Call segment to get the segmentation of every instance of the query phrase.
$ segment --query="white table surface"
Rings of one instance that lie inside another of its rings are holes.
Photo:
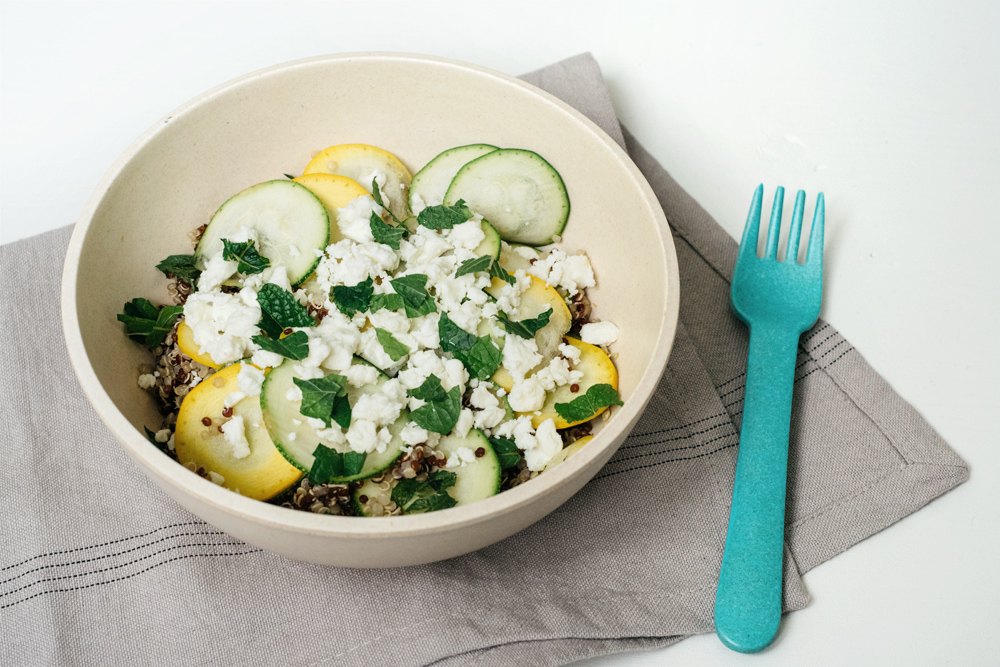
[[[827,282],[823,313],[972,466],[972,480],[919,512],[805,575],[813,604],[786,618],[778,643],[754,658],[729,652],[710,634],[658,652],[612,656],[588,662],[589,667],[653,665],[988,665],[999,659],[992,637],[1000,620],[1000,445],[997,441],[1000,308],[1000,222],[994,214],[1000,169],[1000,6],[995,3],[829,2],[719,2],[493,2],[177,3],[1,2],[0,15],[0,243],[72,223],[101,175],[133,138],[188,98],[238,75],[284,61],[331,52],[378,50],[421,52],[462,59],[517,75],[589,49],[601,63],[620,117],[670,172],[734,237],[740,234],[752,190],[760,182],[827,193]]]

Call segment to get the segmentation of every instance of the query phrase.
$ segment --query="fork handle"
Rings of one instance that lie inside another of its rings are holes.
[[[784,520],[791,404],[799,332],[781,327],[751,326],[743,416],[732,502],[715,606],[716,633],[727,647],[743,653],[753,653],[765,649],[776,636],[781,616]]]

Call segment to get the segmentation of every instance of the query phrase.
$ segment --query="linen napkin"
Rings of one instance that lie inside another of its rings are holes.
[[[728,291],[738,246],[633,138],[620,128],[596,62],[586,53],[530,74],[524,78],[576,106],[625,147],[655,189],[672,227],[681,274],[681,323],[670,362],[648,409],[618,453],[584,489],[545,519],[501,543],[463,557],[415,568],[353,571],[296,562],[250,547],[178,508],[135,468],[88,404],[70,367],[61,334],[59,303],[60,268],[71,231],[66,228],[0,247],[0,345],[8,359],[0,384],[0,664],[277,664],[331,667],[342,665],[557,665],[600,654],[662,646],[713,629],[712,612],[731,496],[743,395],[748,332],[729,313]],[[800,340],[792,419],[786,528],[785,610],[797,610],[809,602],[799,575],[900,519],[968,478],[967,466],[829,324],[821,321]]]

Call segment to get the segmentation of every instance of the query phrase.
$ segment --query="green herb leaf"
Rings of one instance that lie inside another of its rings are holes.
[[[410,419],[423,428],[441,434],[446,434],[450,432],[457,422],[461,408],[461,389],[457,386],[446,392],[441,385],[440,379],[431,374],[421,386],[415,389],[409,390],[409,395],[427,402],[409,414]]]
[[[450,229],[469,220],[472,216],[463,199],[459,201],[455,205],[451,206],[438,205],[425,207],[417,216],[419,224],[431,229]]]
[[[436,304],[427,292],[425,287],[428,277],[424,274],[410,274],[391,280],[390,283],[395,291],[403,300],[404,308],[408,317],[413,318],[437,312]]]
[[[344,476],[344,458],[342,454],[331,448],[318,444],[313,453],[314,461],[308,476],[311,483],[316,485],[329,483],[332,479]]]
[[[274,339],[258,335],[250,339],[262,349],[274,353],[276,353],[293,360],[301,360],[308,356],[308,335],[302,331],[297,331],[283,338]]]
[[[502,353],[489,336],[485,335],[478,338],[470,350],[466,351],[459,351],[454,353],[455,357],[461,360],[468,370],[471,376],[481,380],[487,380],[495,374],[502,361]]]
[[[515,285],[516,279],[502,267],[498,261],[494,261],[489,268],[490,275],[505,281],[510,285]]]
[[[407,230],[401,224],[397,226],[390,225],[382,220],[376,213],[372,212],[370,218],[370,225],[371,231],[376,242],[387,245],[395,250],[400,250],[400,240],[405,235]]]
[[[143,426],[148,441],[159,449],[164,450],[166,449],[166,443],[162,443],[156,440],[156,432],[145,426]]]
[[[466,260],[462,262],[455,274],[455,278],[471,273],[488,270],[495,259],[488,255],[478,257]]]
[[[404,308],[404,302],[401,296],[397,294],[374,294],[370,301],[369,312],[374,313],[384,308],[390,310],[396,310]]]
[[[301,414],[310,417],[322,420],[327,427],[331,427],[331,419],[335,407],[336,399],[346,395],[347,377],[336,374],[331,374],[321,378],[307,379],[293,378],[294,384],[299,387],[303,395],[300,407]]]
[[[383,201],[382,195],[377,181],[373,178],[372,183],[372,196],[376,203],[385,210],[389,212],[390,216],[397,225],[401,224],[400,221],[390,209]],[[394,249],[398,249],[397,245]]]
[[[511,320],[503,313],[498,313],[497,317],[500,321],[507,332],[521,337],[527,339],[531,338],[548,323],[553,311],[551,307],[535,317],[518,321]]]
[[[238,272],[248,275],[260,273],[271,264],[269,260],[258,253],[253,240],[248,240],[244,242],[233,243],[226,239],[222,240],[224,247],[223,256],[225,260],[238,262]]]
[[[617,391],[609,384],[597,384],[590,387],[586,393],[567,403],[556,403],[555,408],[560,417],[570,423],[584,421],[594,417],[601,408],[615,405],[620,406],[624,404],[620,399]]]
[[[391,499],[407,514],[444,509],[455,506],[457,501],[447,493],[447,489],[453,487],[457,480],[457,475],[449,471],[440,470],[430,474],[425,482],[419,482],[414,479],[401,479],[392,490]]]
[[[363,468],[367,455],[367,453],[351,451],[346,453],[343,455],[344,465],[344,476],[352,476],[360,474]]]
[[[352,409],[348,397],[345,392],[345,395],[337,396],[333,405],[333,411],[331,416],[332,420],[342,428],[347,429],[350,427],[352,416]]]
[[[368,311],[373,293],[373,280],[369,275],[367,279],[353,286],[336,285],[331,289],[331,296],[338,309],[349,317],[358,312]]]
[[[193,286],[202,272],[195,266],[195,259],[193,255],[172,255],[167,257],[155,267],[166,275],[171,275],[183,279]]]
[[[123,313],[117,315],[117,320],[125,324],[127,336],[152,350],[161,345],[167,335],[172,329],[177,318],[183,312],[183,306],[165,306],[158,308],[144,298],[137,298],[125,304],[123,308]]]
[[[272,283],[265,283],[257,294],[257,300],[262,312],[262,317],[258,325],[270,338],[275,339],[279,338],[284,329],[290,327],[308,327],[315,326],[315,320],[290,292]]]
[[[287,173],[282,174],[288,179],[290,180],[294,180],[295,178],[296,177]]]
[[[470,350],[476,342],[476,336],[467,332],[454,323],[449,316],[447,312],[442,312],[439,321],[439,333],[440,345],[443,351],[453,353]]]
[[[387,355],[391,358],[393,362],[399,361],[403,357],[410,353],[410,348],[397,340],[389,331],[379,328],[375,328],[377,338]]]
[[[506,437],[498,436],[496,437],[490,437],[489,441],[497,456],[501,469],[507,469],[516,466],[520,463],[522,456],[513,439]]]

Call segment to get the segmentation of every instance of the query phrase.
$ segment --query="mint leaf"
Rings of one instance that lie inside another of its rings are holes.
[[[224,238],[222,242],[224,246],[223,256],[225,260],[238,262],[238,272],[248,275],[260,273],[271,264],[269,260],[258,253],[253,240],[242,242],[234,243]]]
[[[376,242],[387,245],[395,250],[400,250],[400,240],[405,235],[407,230],[401,225],[396,226],[390,225],[382,220],[376,213],[372,212],[370,218],[370,225],[371,231]]]
[[[403,357],[410,353],[410,348],[396,339],[389,331],[379,328],[375,328],[377,338],[383,349],[393,362],[399,361]]]
[[[374,294],[370,301],[369,312],[374,313],[384,308],[390,310],[396,310],[404,308],[404,302],[401,296],[397,294]]]
[[[448,471],[440,470],[430,474],[424,482],[419,482],[414,479],[401,479],[392,490],[391,499],[406,513],[414,513],[426,511],[431,511],[453,507],[457,501],[447,493],[447,489],[453,487],[457,480],[457,474]]]
[[[466,260],[462,262],[455,274],[455,278],[471,273],[488,270],[494,261],[493,257],[487,255]]]
[[[257,300],[262,312],[262,317],[258,325],[271,339],[277,339],[287,327],[308,327],[315,326],[316,322],[305,307],[300,304],[291,292],[271,283],[265,283],[257,294]]]
[[[410,413],[410,419],[423,428],[441,434],[446,434],[450,432],[457,422],[461,408],[461,389],[457,386],[446,392],[443,388],[439,379],[435,375],[430,375],[421,386],[408,392],[410,396],[426,401],[426,403]]]
[[[349,429],[352,418],[352,410],[348,396],[346,394],[338,396],[334,399],[333,410],[331,417],[334,422],[344,429]]]
[[[530,339],[541,329],[548,323],[553,311],[551,307],[535,317],[518,321],[510,320],[507,315],[501,312],[496,315],[502,324],[506,332],[517,335],[523,338]]]
[[[296,177],[291,175],[287,173],[282,174],[288,179],[290,180],[294,180]]]
[[[336,285],[331,289],[331,297],[339,310],[350,318],[357,312],[364,312],[368,310],[373,293],[373,280],[369,275],[367,279],[353,286]]]
[[[447,312],[442,312],[439,321],[439,333],[440,345],[443,351],[452,353],[470,350],[476,342],[476,336],[467,332],[454,323],[449,316]]]
[[[505,469],[515,467],[520,463],[522,456],[513,439],[506,437],[498,436],[496,437],[490,437],[489,441],[497,456],[501,469]]]
[[[158,308],[145,298],[137,298],[125,304],[123,308],[123,313],[117,315],[117,320],[125,324],[126,333],[128,337],[146,346],[151,350],[161,345],[167,335],[172,329],[177,318],[183,312],[183,306],[165,306]]]
[[[171,275],[183,279],[193,286],[202,272],[195,266],[195,259],[193,255],[172,255],[167,257],[155,267],[166,275]]]
[[[385,210],[388,211],[394,222],[401,224],[399,219],[395,215],[383,201],[380,189],[377,182],[373,177],[372,182],[372,196],[376,203]],[[398,249],[397,245],[394,249]]]
[[[428,277],[424,274],[410,274],[391,280],[390,283],[398,296],[402,298],[405,311],[408,317],[413,318],[437,312],[436,304],[427,292],[425,287]]]
[[[322,420],[327,427],[331,427],[331,420],[337,399],[346,396],[347,377],[336,374],[331,374],[321,378],[307,379],[293,378],[294,384],[299,387],[303,395],[300,407],[300,413],[306,416]]]
[[[516,281],[514,277],[503,268],[498,261],[494,261],[490,266],[489,271],[490,275],[505,281],[510,285],[514,285]]]
[[[431,229],[450,229],[469,220],[472,216],[463,199],[458,201],[454,206],[439,205],[426,207],[417,216],[419,224]]]
[[[332,479],[344,476],[344,462],[343,455],[335,450],[319,443],[313,453],[314,459],[313,464],[308,475],[310,482],[315,485],[324,484],[329,483]]]
[[[250,339],[262,349],[274,353],[276,353],[293,360],[301,360],[308,356],[308,335],[302,331],[297,331],[283,338],[274,339],[258,335]]]
[[[597,384],[589,387],[586,393],[567,403],[556,403],[555,408],[560,417],[570,423],[585,421],[593,417],[602,408],[614,405],[620,406],[624,403],[620,400],[617,390],[609,384]]]
[[[485,335],[478,338],[470,350],[466,351],[458,351],[454,353],[455,357],[462,361],[468,370],[471,376],[481,380],[487,380],[495,374],[502,361],[502,353],[489,336]]]
[[[344,476],[354,476],[360,474],[363,468],[367,455],[367,453],[351,451],[343,454],[344,468]]]

